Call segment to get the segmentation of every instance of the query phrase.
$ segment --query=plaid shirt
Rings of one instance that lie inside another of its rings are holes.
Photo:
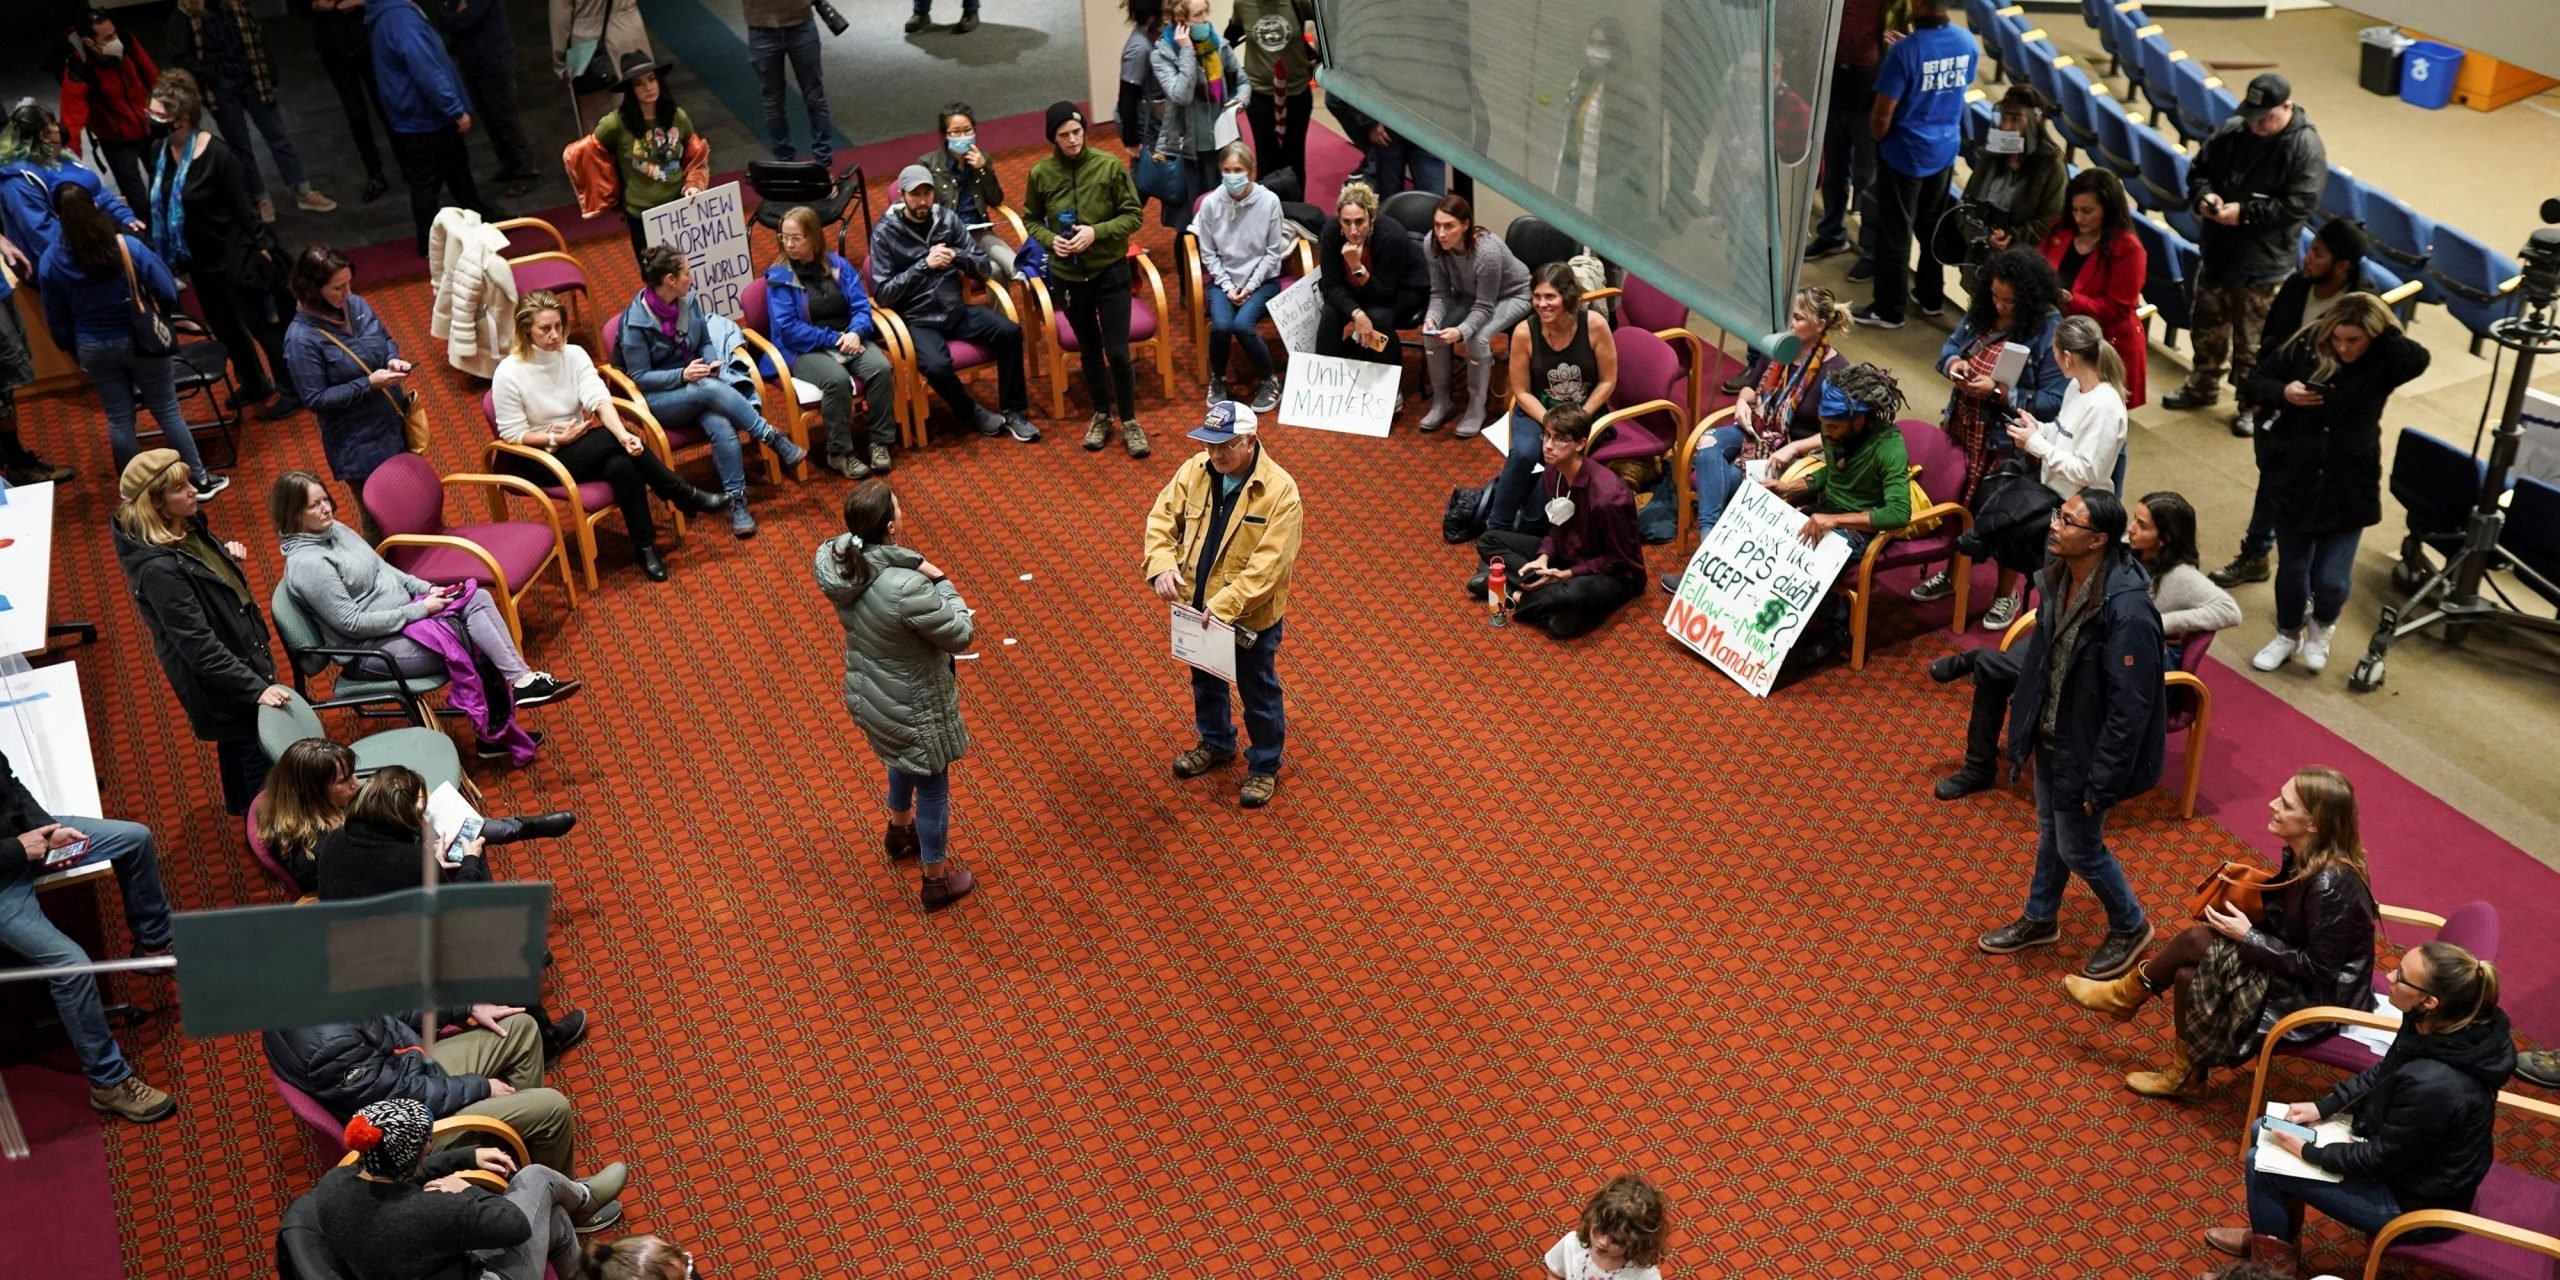
[[[186,62],[205,72],[199,77],[207,107],[215,105],[219,81],[246,78],[261,102],[273,104],[276,99],[272,67],[262,41],[260,29],[245,0],[207,0],[207,8],[191,14],[182,6],[178,13],[186,20],[189,36]],[[207,40],[206,21],[211,5],[219,5],[236,34],[238,45],[237,59],[246,59],[243,67],[231,52]]]

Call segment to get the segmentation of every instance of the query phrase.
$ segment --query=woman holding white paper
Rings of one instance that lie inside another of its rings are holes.
[[[2213,1249],[2271,1266],[2279,1275],[2300,1275],[2298,1241],[2303,1211],[2309,1206],[2368,1236],[2404,1213],[2429,1209],[2468,1211],[2494,1159],[2493,1136],[2498,1093],[2513,1072],[2516,1058],[2509,1017],[2499,1007],[2496,969],[2453,943],[2433,941],[2408,950],[2391,975],[2389,1001],[2404,1021],[2380,1063],[2337,1084],[2316,1102],[2270,1103],[2269,1113],[2294,1126],[2313,1126],[2348,1115],[2348,1135],[2322,1134],[2313,1143],[2269,1125],[2258,1143],[2295,1157],[2327,1177],[2260,1170],[2254,1149],[2245,1168],[2249,1222],[2245,1227],[2212,1227],[2204,1237]],[[2404,1238],[2413,1243],[2443,1234],[2421,1230]]]
[[[319,853],[323,841],[346,825],[349,809],[359,789],[352,750],[328,739],[312,738],[294,742],[277,758],[256,807],[256,837],[299,890],[316,893],[319,883]],[[567,834],[577,824],[574,812],[554,811],[525,817],[489,817],[482,820],[481,842],[492,847],[522,840],[555,838]]]
[[[970,743],[959,709],[955,660],[974,642],[974,614],[943,571],[915,550],[899,545],[902,511],[887,481],[874,478],[857,485],[844,504],[846,533],[820,544],[813,565],[820,589],[834,606],[844,633],[844,703],[888,771],[888,817],[883,848],[893,862],[916,857],[922,865],[920,902],[928,913],[949,906],[975,889],[975,877],[946,860],[950,767],[966,754]]]
[[[2011,447],[2038,467],[2040,482],[2060,496],[2091,487],[2115,490],[2117,468],[2123,459],[2127,432],[2124,365],[2095,320],[2082,315],[2064,318],[2053,332],[2053,360],[2067,380],[2060,407],[2050,421],[2022,411],[2010,419],[2004,430]],[[1999,568],[1993,612],[2013,618],[2023,604],[2024,574],[2004,564]]]
[[[2178,1008],[2167,1069],[2128,1074],[2127,1087],[2148,1097],[2196,1097],[2206,1092],[2209,1069],[2251,1061],[2278,1020],[2301,1009],[2321,1005],[2369,1007],[2377,913],[2368,881],[2353,784],[2335,769],[2316,766],[2297,771],[2270,803],[2267,830],[2286,845],[2283,860],[2260,894],[2264,912],[2258,920],[2221,904],[2207,906],[2203,921],[2174,936],[2161,950],[2112,982],[2065,977],[2067,996],[2084,1007],[2129,1020],[2154,994],[2172,990]],[[2334,1024],[2288,1031],[2285,1041],[2299,1047],[2336,1033]]]

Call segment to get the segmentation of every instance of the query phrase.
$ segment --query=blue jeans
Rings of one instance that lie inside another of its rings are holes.
[[[2278,538],[2263,479],[2254,498],[2250,518],[2241,543],[2241,555],[2263,558],[2273,551]]]
[[[1250,773],[1276,775],[1281,767],[1286,728],[1283,690],[1276,672],[1276,652],[1281,644],[1285,622],[1276,622],[1260,633],[1254,647],[1237,646],[1237,686],[1244,702],[1243,715],[1249,742],[1245,755]],[[1235,751],[1236,737],[1227,682],[1195,669],[1191,673],[1199,744],[1221,755]]]
[[[1543,511],[1532,511],[1537,466],[1541,463],[1543,427],[1515,406],[1510,413],[1507,459],[1496,480],[1487,515],[1487,529],[1525,531],[1545,528]]]
[[[206,473],[196,446],[178,407],[171,358],[135,356],[128,339],[102,342],[81,341],[77,345],[76,360],[98,391],[108,426],[113,455],[119,470],[139,452],[136,420],[137,406],[149,408],[168,444],[179,454],[197,480],[204,480]]]
[[[2049,751],[2038,747],[2034,791],[2040,833],[2035,863],[2024,914],[2033,921],[2057,920],[2068,878],[2075,874],[2088,884],[2106,911],[2111,932],[2127,933],[2139,930],[2146,920],[2141,906],[2104,839],[2105,809],[2089,815],[2075,797],[2055,797],[2047,786],[2054,769]],[[2012,725],[2011,734],[2036,733],[2037,725]],[[2022,679],[2042,679],[2042,672],[2023,672]]]
[[[137,945],[154,950],[170,945],[171,918],[157,863],[156,843],[149,829],[137,823],[53,814],[53,820],[87,834],[90,846],[84,864],[109,859],[118,878],[127,922]],[[95,978],[86,974],[49,979],[52,997],[93,1087],[108,1088],[133,1075],[107,1022]],[[90,956],[54,926],[40,908],[31,869],[0,883],[0,947],[18,953],[33,967],[57,967],[89,963]],[[2,852],[15,860],[20,852],[13,847]]]
[[[1363,141],[1358,144],[1372,171],[1377,193],[1383,196],[1410,190],[1424,191],[1436,195],[1446,195],[1446,166],[1443,160],[1419,145],[1390,132],[1390,144],[1379,146]]]
[[[2303,1206],[2315,1208],[2335,1220],[2369,1236],[2402,1212],[2388,1185],[2353,1175],[2338,1184],[2290,1175],[2261,1172],[2244,1159],[2244,1173],[2251,1233],[2291,1240],[2299,1236]]]
[[[812,133],[811,155],[823,165],[832,161],[832,128],[831,113],[822,78],[822,49],[815,19],[806,19],[789,28],[749,27],[750,62],[759,80],[766,129],[775,158],[787,160],[795,157],[784,100],[785,61],[801,90]]]
[[[1746,436],[1744,428],[1728,425],[1714,429],[1693,456],[1693,486],[1696,497],[1696,517],[1700,535],[1713,528],[1725,508],[1746,479],[1740,465],[1740,455]]]
[[[902,813],[913,807],[921,864],[929,871],[944,861],[947,853],[949,780],[948,771],[926,774],[912,773],[890,766],[888,770],[887,806],[894,812]]]
[[[1873,182],[1875,167],[1875,143],[1868,124],[1876,68],[1836,65],[1830,87],[1831,110],[1826,119],[1820,186],[1823,211],[1816,227],[1815,240],[1827,243],[1845,243],[1845,218],[1855,194],[1865,192]]]
[[[2305,534],[2279,529],[2276,533],[2277,562],[2273,577],[2279,631],[2292,635],[2302,629],[2307,604],[2311,618],[2326,627],[2335,625],[2351,590],[2353,563],[2363,530],[2357,529],[2321,534]]]
[[[272,160],[291,193],[299,194],[308,188],[308,180],[286,126],[275,105],[259,101],[253,92],[235,92],[224,88],[212,110],[225,141],[234,149],[248,177],[253,199],[265,199],[267,194],[254,155],[249,130],[252,122],[265,141]]]
[[[646,394],[647,406],[663,428],[698,426],[709,436],[717,472],[725,493],[736,495],[744,493],[746,484],[740,436],[763,441],[774,433],[772,428],[763,421],[756,404],[716,376],[687,384],[678,390]]]
[[[1241,302],[1232,301],[1225,291],[1211,285],[1207,290],[1210,325],[1208,344],[1209,366],[1213,377],[1224,377],[1228,364],[1231,339],[1241,343],[1258,376],[1266,379],[1274,373],[1274,361],[1267,343],[1257,330],[1270,300],[1282,289],[1284,282],[1274,277],[1254,290]]]

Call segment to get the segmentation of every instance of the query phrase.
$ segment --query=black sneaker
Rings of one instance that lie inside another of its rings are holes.
[[[2220,398],[2219,389],[2198,390],[2182,385],[2178,390],[2171,393],[2160,402],[2164,408],[2176,411],[2196,410],[2209,408],[2218,403]]]
[[[542,1036],[544,1057],[546,1066],[582,1040],[589,1027],[589,1017],[583,1010],[572,1010],[566,1014],[555,1018]]]
[[[1667,593],[1676,595],[1683,577],[1682,573],[1673,572],[1661,574],[1657,580],[1659,586]]]
[[[1849,270],[1846,277],[1848,281],[1861,283],[1873,280],[1878,270],[1871,259],[1862,257]]]
[[[520,709],[536,707],[567,700],[582,690],[584,682],[574,679],[562,681],[545,672],[535,672],[526,683],[514,687],[512,693],[514,704]]]
[[[1973,794],[1992,789],[1996,781],[1996,774],[1991,770],[1976,770],[1966,767],[1937,781],[1933,788],[1934,797],[1941,801],[1951,801]]]
[[[489,741],[481,741],[475,748],[475,758],[484,761],[498,761],[510,759],[510,750],[504,743]],[[540,731],[531,731],[529,735],[538,749],[547,740],[547,735]]]
[[[1851,246],[1846,239],[1831,240],[1817,239],[1809,244],[1804,251],[1803,260],[1809,262],[1819,260],[1850,251]]]
[[[1276,375],[1262,380],[1248,405],[1256,414],[1274,412],[1279,406],[1281,398],[1280,379]]]
[[[1947,308],[1946,299],[1941,298],[1925,302],[1915,300],[1911,305],[1913,311],[1920,315],[1935,318],[1943,316]]]
[[[1933,661],[1928,670],[1932,681],[1941,684],[1952,683],[1973,672],[1979,651],[1967,649],[1945,655]]]
[[[2154,936],[2153,926],[2147,921],[2138,929],[2127,932],[2110,931],[2082,967],[2081,975],[2093,981],[2110,981],[2133,969]]]
[[[917,14],[909,18],[904,25],[904,31],[908,34],[915,34],[927,29],[932,25],[929,17],[923,14]]]
[[[1904,326],[1905,320],[1898,316],[1887,316],[1878,311],[1870,304],[1851,308],[1851,318],[1857,325],[1886,329],[1897,329]]]
[[[1977,943],[1980,950],[1994,954],[2008,954],[2035,946],[2052,945],[2058,942],[2060,934],[2058,920],[2036,921],[2022,916],[2009,924],[1979,936]]]

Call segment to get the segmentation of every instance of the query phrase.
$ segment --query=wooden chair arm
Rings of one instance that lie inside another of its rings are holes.
[[[1621,421],[1652,413],[1666,411],[1676,414],[1681,412],[1682,406],[1668,400],[1654,399],[1604,414],[1594,421],[1586,438],[1585,449],[1595,446],[1603,430]]]
[[[1871,562],[1890,542],[1910,536],[1906,531],[1914,524],[1934,520],[1941,522],[1952,519],[1969,529],[1972,518],[1970,511],[1959,504],[1951,502],[1941,502],[1924,509],[1914,511],[1904,525],[1888,530],[1877,530],[1872,534],[1864,559]]]
[[[769,382],[778,377],[786,382],[791,376],[790,362],[784,360],[781,352],[766,335],[755,330],[741,327],[741,331],[746,347],[751,351],[751,364],[755,367],[759,382]],[[768,377],[767,368],[773,371]]]
[[[2395,307],[2403,302],[2416,297],[2423,290],[2423,282],[2419,280],[2409,280],[2381,295],[2379,300],[2388,308]]]
[[[2502,296],[2512,292],[2518,288],[2523,277],[2519,274],[2504,281],[2496,287],[2495,292]]]
[[[520,1167],[529,1163],[529,1154],[523,1139],[513,1127],[495,1118],[471,1115],[455,1115],[434,1122],[431,1127],[431,1145],[439,1138],[460,1134],[477,1134],[496,1139],[497,1143],[482,1143],[473,1145],[497,1145],[506,1150]],[[477,1169],[461,1174],[465,1178],[485,1187],[478,1178],[494,1179],[496,1186],[487,1188],[503,1193],[507,1180]],[[339,1162],[340,1166],[351,1165],[359,1159],[359,1153],[350,1151]],[[304,895],[296,904],[318,901],[316,895]]]
[[[2006,652],[2036,624],[2037,611],[2033,608],[2022,611],[2004,631],[1999,647],[2000,651]]]
[[[2377,913],[2384,922],[2427,928],[2440,931],[2447,923],[2444,917],[2423,911],[2377,903]]]
[[[489,489],[489,504],[493,521],[506,519],[505,496],[511,493],[531,500],[542,513],[554,536],[555,547],[566,547],[556,507],[533,483],[520,477],[485,473],[456,473],[443,476],[441,481],[448,486],[475,486]]]
[[[538,229],[550,238],[558,252],[563,255],[568,255],[568,242],[555,225],[542,218],[527,216],[507,219],[490,224],[491,229],[504,233],[519,229]]]
[[[2216,76],[2208,75],[2204,81],[2206,88],[2216,88],[2223,87],[2225,83],[2220,77]]]
[[[493,1194],[504,1195],[509,1187],[508,1181],[495,1173],[484,1169],[473,1168],[469,1170],[462,1171],[455,1175],[468,1184]]]
[[[2375,1280],[2381,1273],[2387,1251],[2396,1239],[2411,1232],[2435,1229],[2451,1230],[2478,1236],[2560,1260],[2560,1238],[2489,1219],[2463,1211],[2432,1209],[2404,1213],[2388,1222],[2373,1239],[2364,1273],[2366,1280]]]
[[[564,261],[576,267],[583,277],[587,272],[583,262],[570,253],[554,251],[544,251],[515,258],[506,259],[511,268],[521,267],[530,264],[548,261]]]
[[[1012,242],[1017,248],[1029,240],[1027,227],[1019,212],[1010,205],[998,205],[991,220],[1010,229]]]
[[[2140,10],[2143,4],[2143,0],[2121,0],[2112,6],[2113,11],[2120,13],[2128,13]]]
[[[610,364],[599,364],[599,371],[606,381],[612,384],[621,393],[615,398],[636,401],[645,401],[645,394],[632,378],[618,367]]]
[[[2053,59],[2053,65],[2057,70],[2061,68],[2078,65],[2075,59],[2069,55],[2059,55]]]
[[[1624,294],[1622,287],[1607,286],[1585,292],[1580,296],[1584,303],[1595,303],[1603,301],[1622,298]]]
[[[1967,88],[1961,100],[1968,103],[1983,101],[1988,101],[1988,93],[1980,87]]]
[[[488,572],[483,584],[493,586],[495,592],[513,593],[495,558],[484,548],[468,539],[450,535],[428,535],[404,534],[390,536],[378,543],[376,549],[387,561],[389,550],[402,547],[447,548],[460,551],[478,560]]]
[[[2041,40],[2049,40],[2049,34],[2044,28],[2036,27],[2022,33],[2018,36],[2019,43],[2023,44]]]
[[[1151,294],[1160,329],[1170,325],[1171,318],[1166,309],[1164,288],[1160,273],[1149,256],[1143,249],[1133,251],[1132,256],[1139,270],[1145,276],[1147,292]]]
[[[1681,346],[1688,376],[1688,402],[1685,407],[1688,420],[1696,421],[1702,410],[1705,391],[1705,380],[1713,368],[1706,355],[1708,347],[1701,336],[1681,325],[1653,331],[1656,337]]]
[[[641,436],[647,446],[662,464],[672,466],[672,448],[662,427],[640,398],[613,397],[611,402],[625,420],[627,427]]]
[[[915,349],[910,332],[899,312],[883,306],[874,301],[873,316],[877,339],[888,357],[895,364],[905,365],[912,362]]]
[[[2138,322],[2147,328],[2150,321],[2158,315],[2158,307],[2154,304],[2145,302],[2138,307],[2135,316]]]
[[[1734,419],[1737,407],[1729,405],[1699,421],[1683,436],[1674,448],[1675,498],[1677,502],[1675,547],[1686,550],[1690,536],[1695,530],[1694,454],[1712,431]]]
[[[1994,10],[1996,15],[2002,17],[2013,17],[2022,15],[2025,11],[2022,5],[2012,3]]]
[[[2299,1010],[2278,1020],[2266,1034],[2255,1064],[2251,1100],[2244,1113],[2243,1132],[2239,1141],[2240,1153],[2246,1159],[2253,1141],[2251,1126],[2264,1114],[2267,1078],[2272,1059],[2286,1034],[2298,1027],[2326,1023],[2398,1032],[2402,1023],[2370,1012],[2338,1006],[2314,1006]]]
[[[2139,41],[2154,35],[2163,34],[2163,29],[2157,22],[2137,28],[2131,35],[2134,40]]]
[[[1021,323],[1020,310],[1009,287],[990,287],[987,291],[990,301],[1005,318],[1019,327]]]
[[[494,466],[500,457],[512,457],[524,460],[548,472],[560,487],[569,493],[571,502],[575,500],[577,482],[555,455],[542,449],[502,440],[492,440],[484,446],[484,465]]]
[[[1301,238],[1296,241],[1294,252],[1298,267],[1297,274],[1302,277],[1315,275],[1318,269],[1314,242]]]

